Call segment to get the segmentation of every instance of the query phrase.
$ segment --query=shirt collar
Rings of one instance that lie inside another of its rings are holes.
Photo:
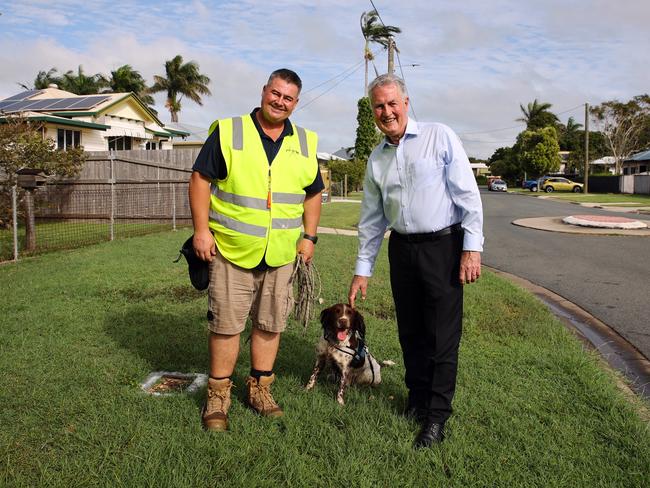
[[[268,135],[265,134],[259,123],[257,119],[256,114],[261,108],[257,106],[251,113],[250,115],[252,119],[254,124],[260,135],[260,137],[264,137],[270,139]],[[284,128],[280,136],[277,140],[282,140],[285,136],[289,136],[293,135],[293,128],[292,124],[288,118],[284,122]]]
[[[405,139],[410,136],[417,136],[419,133],[419,126],[417,122],[409,117],[407,123],[404,135],[401,139]],[[382,149],[389,145],[395,145],[391,144],[385,135],[382,142]]]

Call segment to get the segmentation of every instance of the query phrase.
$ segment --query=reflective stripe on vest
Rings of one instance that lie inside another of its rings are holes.
[[[212,194],[221,200],[244,207],[265,210],[268,208],[268,203],[266,199],[261,199],[252,197],[248,197],[226,192],[220,189],[216,186],[212,184],[211,189]],[[276,203],[295,204],[300,204],[304,202],[305,196],[300,194],[283,193],[279,192],[274,192],[272,195],[272,202]]]

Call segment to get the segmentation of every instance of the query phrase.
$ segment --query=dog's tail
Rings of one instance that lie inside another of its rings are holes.
[[[383,366],[390,367],[395,365],[396,364],[394,361],[390,360],[384,360],[379,363]]]

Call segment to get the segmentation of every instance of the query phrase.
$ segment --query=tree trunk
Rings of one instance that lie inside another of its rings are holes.
[[[28,191],[25,192],[24,200],[25,210],[25,229],[26,233],[25,240],[25,250],[29,252],[36,250],[36,242],[35,223],[34,208],[33,191]]]
[[[392,38],[393,37],[389,38],[388,55],[388,73],[393,75],[394,71],[394,42]]]
[[[171,116],[171,122],[173,122],[177,123],[178,121],[178,112],[170,110]]]

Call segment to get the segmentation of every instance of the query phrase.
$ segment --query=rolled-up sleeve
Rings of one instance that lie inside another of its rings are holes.
[[[479,190],[467,156],[458,137],[452,130],[447,128],[446,132],[447,146],[446,150],[447,154],[447,185],[453,202],[460,211],[462,216],[461,223],[464,230],[464,236],[463,251],[483,251],[484,236],[482,231],[483,225],[483,217],[482,204]]]
[[[358,254],[355,269],[355,274],[361,276],[372,276],[374,269],[375,261],[379,252],[388,223],[384,215],[382,196],[381,192],[372,175],[372,165],[369,161],[364,178],[364,194],[361,206],[361,211],[358,230],[359,240]]]

